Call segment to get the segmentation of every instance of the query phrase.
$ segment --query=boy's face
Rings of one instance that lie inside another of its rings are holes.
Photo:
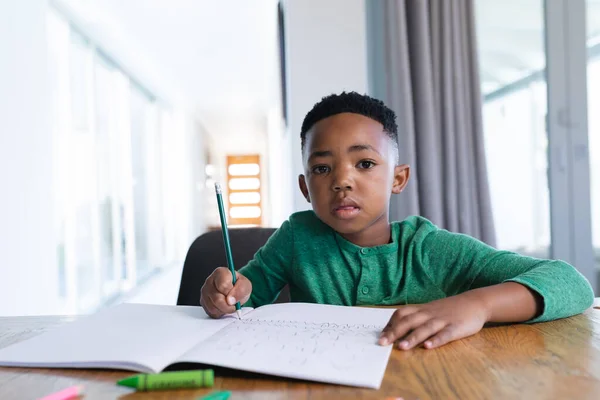
[[[343,113],[329,117],[318,122],[307,132],[303,154],[304,174],[299,177],[301,191],[310,203],[319,218],[339,233],[349,237],[357,235],[385,234],[385,228],[389,238],[389,202],[391,193],[400,193],[407,183],[409,172],[408,165],[396,166],[397,150],[391,138],[384,132],[382,124],[359,114]]]

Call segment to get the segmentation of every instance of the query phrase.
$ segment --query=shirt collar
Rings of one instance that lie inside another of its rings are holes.
[[[385,254],[395,252],[398,250],[399,224],[395,223],[390,224],[391,228],[391,234],[392,242],[387,244],[370,247],[362,247],[355,244],[349,241],[342,237],[339,233],[334,231],[335,238],[339,246],[344,250],[353,253],[360,253],[366,255],[381,254]]]

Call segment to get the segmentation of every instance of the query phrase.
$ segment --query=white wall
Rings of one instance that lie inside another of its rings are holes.
[[[367,93],[368,78],[367,67],[366,15],[365,0],[287,0],[284,4],[286,39],[289,127],[292,155],[291,179],[294,192],[293,202],[295,211],[311,208],[298,190],[297,177],[303,172],[301,159],[300,140],[299,136],[302,122],[306,114],[315,103],[328,94],[354,90],[360,93]]]
[[[267,118],[268,123],[267,144],[267,163],[268,169],[266,172],[270,189],[268,193],[269,209],[269,220],[266,224],[267,226],[278,227],[286,220],[293,211],[293,192],[296,188],[295,183],[291,182],[289,178],[291,166],[291,146],[290,135],[286,128],[279,109],[272,109]]]
[[[53,177],[52,140],[50,126],[50,109],[48,105],[48,71],[46,53],[46,15],[47,5],[45,0],[0,1],[0,219],[0,315],[12,315],[47,312],[57,306],[58,300],[56,266],[57,255],[55,246],[53,218]]]

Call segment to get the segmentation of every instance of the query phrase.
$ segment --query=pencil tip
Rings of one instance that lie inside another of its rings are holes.
[[[240,319],[241,321],[242,317],[242,313],[241,310],[237,310],[236,312],[239,320]]]

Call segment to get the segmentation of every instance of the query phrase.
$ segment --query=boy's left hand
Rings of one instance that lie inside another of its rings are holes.
[[[472,335],[480,331],[484,324],[488,321],[489,315],[484,303],[475,293],[466,293],[420,305],[410,305],[399,308],[395,311],[380,337],[379,344],[386,345],[399,340],[398,347],[404,350],[410,349],[422,343],[428,349],[439,347],[449,342]]]

